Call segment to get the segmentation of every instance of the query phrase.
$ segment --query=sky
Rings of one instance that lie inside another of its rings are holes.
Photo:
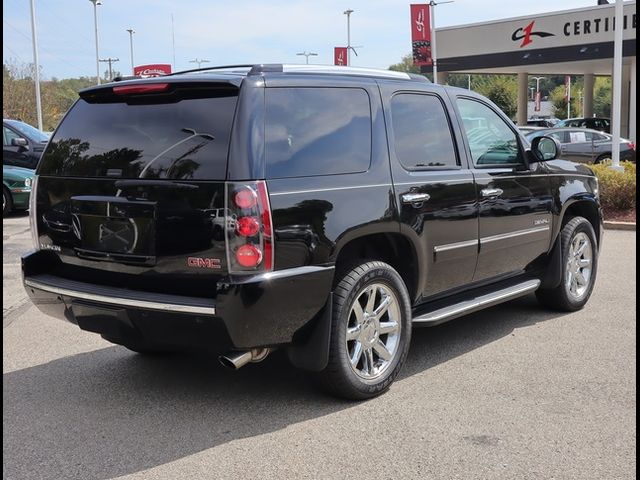
[[[210,60],[204,66],[256,63],[305,63],[305,57],[295,55],[304,51],[318,53],[316,57],[309,57],[310,63],[333,64],[333,47],[347,45],[347,19],[343,12],[351,8],[351,44],[357,47],[358,56],[352,56],[352,66],[386,68],[410,52],[409,3],[396,0],[296,0],[284,1],[226,0],[103,0],[98,10],[100,58],[113,57],[119,58],[113,69],[129,74],[131,68],[128,29],[134,28],[134,61],[136,65],[152,63],[173,63],[171,15],[174,19],[176,70],[195,68],[197,64],[189,62],[197,58]],[[90,0],[35,0],[40,63],[45,78],[63,78],[96,75],[93,6]],[[457,0],[436,7],[436,27],[443,27],[567,9],[594,6],[598,0]],[[29,0],[3,0],[3,62],[33,63]],[[106,70],[106,64],[101,64],[101,71]]]

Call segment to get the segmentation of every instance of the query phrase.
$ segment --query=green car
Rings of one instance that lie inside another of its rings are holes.
[[[15,210],[25,210],[29,208],[29,200],[33,179],[35,175],[35,171],[30,169],[7,165],[3,165],[3,217]]]

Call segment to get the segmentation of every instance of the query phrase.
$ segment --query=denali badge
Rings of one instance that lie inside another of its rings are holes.
[[[549,220],[547,219],[537,219],[535,220],[534,221],[534,226],[543,225],[549,224]]]
[[[219,269],[221,268],[221,259],[211,258],[187,257],[187,263],[188,267],[200,268]]]

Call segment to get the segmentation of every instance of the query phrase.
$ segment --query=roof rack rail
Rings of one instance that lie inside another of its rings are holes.
[[[425,76],[410,73],[388,70],[354,67],[328,65],[284,64],[241,64],[239,65],[215,66],[181,71],[169,74],[175,75],[198,72],[237,69],[239,68],[246,69],[246,75],[258,75],[269,72],[290,73],[329,74],[338,75],[368,76],[372,77],[409,80],[431,83]]]

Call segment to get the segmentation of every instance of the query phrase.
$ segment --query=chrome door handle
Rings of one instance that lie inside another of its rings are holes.
[[[499,188],[485,188],[487,189],[482,189],[481,192],[482,197],[489,198],[493,198],[498,197],[503,194],[503,190]]]
[[[408,204],[421,203],[430,200],[430,195],[426,193],[406,193],[401,196],[403,203]]]

